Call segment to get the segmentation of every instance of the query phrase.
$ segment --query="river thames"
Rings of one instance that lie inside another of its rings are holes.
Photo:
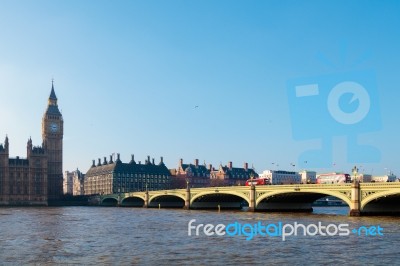
[[[158,209],[99,207],[51,207],[35,208],[0,208],[1,225],[0,236],[0,261],[2,265],[59,265],[64,264],[103,265],[245,265],[256,264],[260,265],[271,264],[280,265],[284,264],[303,265],[326,264],[371,265],[395,264],[399,260],[398,247],[400,240],[399,217],[347,217],[348,207],[314,207],[314,213],[254,213],[242,211],[188,211],[177,209]],[[208,236],[204,234],[188,236],[188,222],[193,219],[197,221],[193,224],[231,224],[236,222],[241,224],[272,223],[292,224],[296,222],[304,224],[348,224],[348,229],[376,226],[383,228],[383,235],[367,236],[363,233],[359,235],[351,233],[345,236],[304,236],[303,234],[287,237],[284,242],[280,236],[275,237],[258,235],[248,241],[244,235],[228,236]]]

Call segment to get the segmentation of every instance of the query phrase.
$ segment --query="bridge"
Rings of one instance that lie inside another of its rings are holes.
[[[356,182],[345,184],[316,184],[249,186],[215,187],[199,188],[193,188],[136,192],[105,195],[100,195],[100,204],[104,206],[122,206],[156,208],[212,209],[237,209],[246,208],[250,211],[267,211],[312,212],[312,203],[318,199],[328,196],[333,196],[342,200],[349,206],[350,211],[349,216],[393,214],[400,214],[400,182],[384,183],[361,183]]]

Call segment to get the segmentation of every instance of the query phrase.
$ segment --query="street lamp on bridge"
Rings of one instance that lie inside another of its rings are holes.
[[[359,170],[355,165],[352,170],[353,175],[354,177],[353,181],[354,183],[359,182],[358,177],[358,172]]]

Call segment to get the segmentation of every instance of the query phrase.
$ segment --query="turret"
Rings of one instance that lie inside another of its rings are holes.
[[[9,148],[8,137],[6,136],[4,144],[0,144],[0,165],[4,167],[7,167],[9,162]],[[1,195],[1,190],[2,188],[0,186],[0,193]]]
[[[32,143],[31,136],[28,140],[27,145],[27,157],[29,158],[31,154],[33,146],[32,147]]]
[[[8,137],[6,134],[5,143],[4,147],[7,153],[9,152],[9,142]]]
[[[57,99],[54,89],[54,80],[52,80],[52,86],[50,95],[48,100],[48,104],[50,105],[57,106]]]

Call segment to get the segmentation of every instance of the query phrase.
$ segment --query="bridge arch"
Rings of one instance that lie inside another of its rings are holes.
[[[142,197],[138,196],[130,196],[123,198],[121,201],[121,206],[130,207],[143,207],[144,205],[144,199]]]
[[[153,195],[149,198],[148,207],[152,207],[171,208],[183,208],[185,205],[185,199],[183,195],[172,193],[174,194],[168,193],[162,193],[164,194],[159,194]]]
[[[106,197],[101,200],[101,205],[104,206],[117,206],[118,204],[118,198],[114,197]]]
[[[182,195],[173,193],[169,193],[165,194],[166,193],[161,193],[159,194],[151,195],[149,199],[149,203],[153,201],[154,200],[164,197],[175,197],[183,200],[184,201],[185,201],[185,197]]]
[[[333,196],[342,200],[350,207],[351,205],[351,199],[349,199],[346,195],[342,193],[337,191],[325,190],[313,190],[301,189],[301,191],[300,192],[296,192],[292,190],[285,190],[277,191],[267,192],[256,199],[256,209],[262,201],[273,196],[289,194],[295,198],[297,193],[298,194],[300,195],[309,194],[311,195],[314,194],[316,195],[319,194],[323,196],[321,198],[325,196]]]
[[[250,206],[250,200],[247,195],[239,192],[231,191],[209,191],[193,195],[190,202],[190,208],[193,209],[240,209],[244,206],[243,203],[245,202]]]
[[[367,197],[366,199],[361,201],[360,206],[361,211],[370,203],[375,200],[390,196],[400,196],[400,189],[398,189],[394,190],[377,192],[372,195]]]
[[[224,191],[220,192],[210,191],[206,191],[208,192],[204,192],[197,194],[191,198],[190,204],[194,203],[196,199],[197,199],[204,196],[219,195],[223,195],[223,194],[227,195],[231,195],[239,197],[246,201],[249,205],[250,203],[250,199],[246,197],[243,193],[240,193],[232,191]]]

